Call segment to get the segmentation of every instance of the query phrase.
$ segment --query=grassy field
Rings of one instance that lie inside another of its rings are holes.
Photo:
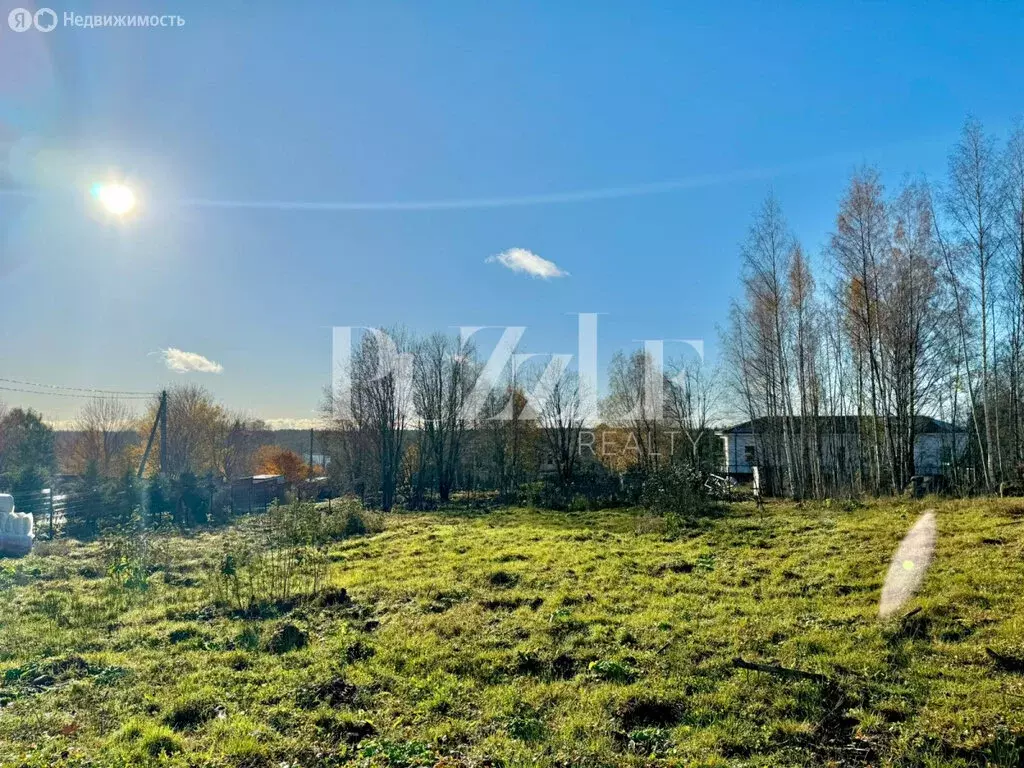
[[[689,531],[668,537],[659,520],[626,511],[574,514],[513,509],[483,514],[391,515],[382,533],[348,539],[330,547],[321,594],[264,607],[258,617],[217,605],[211,584],[233,530],[159,539],[149,551],[145,591],[111,563],[110,543],[43,542],[28,559],[0,562],[0,757],[2,765],[449,766],[1024,765],[1024,675],[992,660],[986,651],[1024,657],[1024,506],[1009,500],[770,506],[763,520],[749,504],[738,504]],[[937,555],[920,594],[892,621],[876,619],[881,584],[894,549],[923,508],[938,509]],[[734,657],[816,673],[823,678],[792,678],[734,667]]]

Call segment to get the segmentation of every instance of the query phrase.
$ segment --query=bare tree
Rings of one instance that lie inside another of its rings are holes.
[[[226,441],[231,425],[227,412],[213,397],[210,392],[200,385],[188,383],[174,386],[168,390],[167,409],[167,433],[166,456],[160,458],[166,471],[173,476],[188,472],[197,475],[214,474],[221,477],[225,470]],[[159,400],[155,399],[150,405],[147,414],[138,426],[144,440],[148,436],[159,407]],[[159,455],[159,444],[153,448]],[[157,462],[151,462],[151,466],[157,466]]]
[[[981,396],[982,419],[984,426],[984,444],[979,446],[985,467],[986,485],[990,490],[997,475],[998,463],[996,410],[992,408],[994,353],[996,347],[994,313],[995,274],[994,263],[999,250],[999,235],[1000,186],[994,144],[977,120],[968,119],[949,161],[949,187],[945,196],[945,209],[951,219],[953,231],[957,239],[971,293],[976,296],[977,320],[980,326],[975,348]]]
[[[896,479],[896,488],[904,488],[916,471],[914,450],[917,440],[918,416],[937,407],[939,386],[946,380],[952,363],[950,323],[953,316],[943,282],[940,278],[929,191],[923,183],[906,184],[890,205],[891,243],[882,265],[887,278],[881,292],[881,337],[887,389],[888,417],[893,456],[892,471]]]
[[[421,451],[423,457],[429,456],[439,497],[442,502],[448,501],[454,485],[462,456],[462,447],[468,421],[467,403],[473,388],[477,372],[472,349],[454,338],[441,334],[433,334],[418,345],[413,368],[413,397],[423,440]]]
[[[670,454],[674,457],[677,451],[677,441],[687,449],[688,460],[694,467],[706,470],[711,470],[714,451],[712,445],[714,424],[721,402],[720,376],[717,369],[709,369],[701,359],[688,359],[684,357],[670,363],[665,389],[665,415],[674,428],[670,436]]]
[[[567,485],[573,481],[579,462],[579,448],[580,434],[586,422],[592,415],[586,412],[586,398],[581,390],[581,381],[577,373],[557,364],[551,370],[550,382],[541,381],[542,401],[539,407],[539,421],[543,440],[552,456],[560,482]]]
[[[332,422],[332,438],[329,442],[335,455],[332,465],[345,466],[357,492],[364,493],[373,484],[378,489],[381,508],[389,512],[395,504],[401,473],[405,465],[406,438],[414,405],[413,400],[411,344],[408,334],[398,329],[385,333],[368,333],[361,340],[343,372],[343,388],[330,394],[327,406],[330,410]]]
[[[757,459],[769,488],[794,494],[801,485],[794,460],[794,429],[790,361],[790,320],[788,308],[787,286],[795,244],[774,195],[769,195],[756,215],[742,248],[744,301],[732,315],[732,333],[728,341],[731,356],[738,361],[741,378],[739,384],[760,453]]]
[[[877,169],[866,168],[854,175],[839,210],[836,229],[831,238],[829,249],[839,272],[838,295],[841,299],[855,365],[858,422],[864,431],[871,450],[870,459],[873,489],[877,492],[882,490],[886,478],[885,465],[892,466],[895,460],[886,400],[888,393],[883,357],[881,296],[885,259],[889,250],[889,227],[882,186]],[[889,489],[896,490],[897,480],[894,473],[889,472]]]
[[[799,496],[822,495],[822,480],[820,468],[820,386],[818,374],[818,314],[815,299],[815,284],[809,264],[799,244],[794,242],[790,256],[790,267],[787,279],[788,307],[793,316],[791,324],[791,337],[792,357],[795,361],[796,394],[798,406],[799,426],[794,437],[798,469],[795,473],[799,483]]]
[[[663,373],[646,350],[638,350],[628,355],[618,351],[612,358],[609,369],[609,394],[604,403],[604,411],[611,425],[627,429],[627,436],[622,453],[634,452],[636,468],[645,473],[657,470],[661,459],[659,422],[664,418]]]
[[[509,366],[504,378],[489,389],[476,428],[481,438],[480,444],[490,470],[489,474],[496,489],[502,497],[513,495],[517,492],[524,470],[524,457],[531,452],[535,430],[531,428],[530,414],[526,414],[527,402],[523,372],[514,357],[513,363]]]
[[[93,398],[81,410],[76,427],[79,435],[74,448],[74,458],[80,471],[92,463],[103,477],[113,477],[121,475],[130,469],[126,449],[136,441],[133,431],[137,418],[125,401],[114,398]]]
[[[1018,123],[1011,132],[1003,159],[1003,232],[1008,254],[1007,264],[1008,362],[1009,418],[1011,433],[1012,455],[1019,474],[1024,463],[1024,409],[1020,406],[1024,394],[1024,124]]]
[[[224,474],[228,480],[251,475],[255,470],[255,459],[257,451],[264,444],[269,427],[262,420],[249,418],[242,414],[238,414],[232,420],[225,439]]]
[[[970,300],[969,291],[960,276],[962,260],[961,250],[947,240],[933,215],[934,233],[945,284],[952,300],[953,324],[957,346],[955,356],[956,364],[952,395],[950,401],[952,409],[956,411],[960,399],[958,390],[963,386],[967,392],[970,417],[979,457],[984,456],[985,442],[982,423],[979,419],[980,404],[975,373],[972,368],[973,363],[970,322]],[[982,468],[985,474],[985,487],[991,487],[992,479],[988,471],[988,463],[982,460]]]

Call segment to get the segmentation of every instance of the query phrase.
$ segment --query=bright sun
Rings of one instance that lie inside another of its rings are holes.
[[[94,195],[102,206],[110,213],[117,216],[123,216],[134,210],[136,203],[135,196],[131,189],[123,184],[117,183],[107,183],[94,186]]]

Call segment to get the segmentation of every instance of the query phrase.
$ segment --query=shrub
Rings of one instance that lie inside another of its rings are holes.
[[[330,515],[338,519],[334,526],[337,532],[332,538],[346,538],[376,533],[383,530],[383,523],[381,517],[365,509],[359,499],[349,496],[332,505]]]
[[[601,465],[588,466],[578,472],[571,482],[565,482],[553,478],[534,483],[524,488],[526,498],[531,505],[541,508],[577,512],[603,509],[617,506],[630,501],[618,476],[610,472]]]
[[[145,494],[133,472],[127,472],[119,479],[104,478],[100,475],[96,462],[92,461],[87,464],[84,474],[68,490],[65,511],[66,517],[65,532],[76,538],[90,538],[107,531],[123,528],[137,523],[142,517]],[[47,514],[49,510],[42,510],[43,515]]]
[[[172,512],[175,523],[180,526],[187,527],[206,523],[209,517],[210,501],[213,494],[208,488],[201,488],[195,475],[189,472],[183,472],[178,481],[176,491],[177,499]]]
[[[365,511],[357,499],[345,499],[328,513],[326,506],[296,502],[286,506],[272,505],[266,515],[255,518],[241,533],[228,539],[219,562],[208,570],[208,585],[214,602],[248,612],[260,612],[302,596],[319,594],[326,585],[328,566],[327,552],[332,543],[352,536],[383,530],[380,518]]]
[[[106,596],[117,606],[123,609],[149,591],[151,574],[158,570],[167,570],[170,563],[170,554],[162,540],[151,532],[131,527],[123,527],[103,539],[102,559],[107,577]]]
[[[640,495],[640,502],[643,507],[657,514],[664,516],[670,525],[679,525],[707,513],[711,507],[703,476],[697,471],[688,465],[671,465],[648,475],[642,483]]]
[[[66,512],[66,532],[74,537],[83,538],[94,536],[99,532],[106,502],[104,490],[104,481],[99,473],[98,464],[94,461],[89,461],[84,472],[72,489],[73,503],[68,504]]]
[[[147,522],[153,527],[159,527],[165,523],[174,507],[172,500],[173,494],[172,482],[167,476],[158,476],[148,482],[145,494],[145,507]]]

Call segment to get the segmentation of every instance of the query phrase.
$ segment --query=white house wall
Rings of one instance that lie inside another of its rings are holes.
[[[952,460],[953,456],[962,456],[967,444],[967,433],[960,432],[955,434],[930,433],[918,435],[915,442],[915,469],[918,474],[940,474]]]
[[[915,469],[918,474],[941,474],[953,455],[962,456],[967,444],[967,436],[965,432],[953,433],[927,433],[918,435],[915,442]],[[739,432],[722,435],[724,447],[724,472],[732,474],[751,474],[754,467],[747,461],[746,450],[748,446],[755,446],[757,459],[762,462],[764,453],[754,433]],[[826,434],[821,435],[821,451],[824,465],[830,467],[847,465],[847,471],[855,471],[853,464],[859,454],[857,435],[847,433],[838,435]]]

